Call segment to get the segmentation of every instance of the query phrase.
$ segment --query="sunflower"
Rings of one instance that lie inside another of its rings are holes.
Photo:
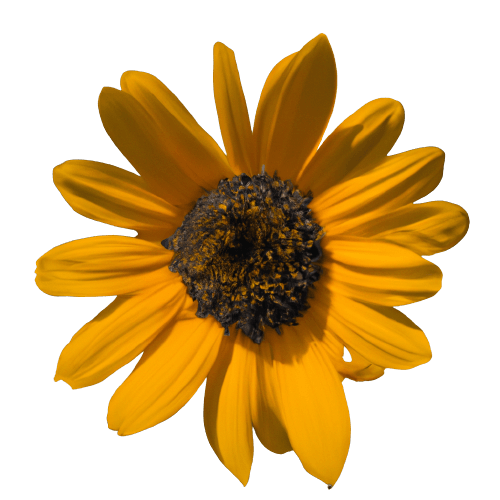
[[[342,384],[344,377],[361,382],[382,377],[385,368],[408,369],[429,361],[432,353],[424,333],[395,307],[429,298],[441,288],[440,268],[421,257],[451,248],[467,233],[468,217],[462,207],[442,201],[414,204],[437,186],[443,174],[444,152],[432,146],[388,156],[403,127],[404,113],[400,103],[387,98],[373,100],[351,115],[320,145],[334,105],[336,90],[336,65],[327,37],[321,34],[274,67],[264,85],[252,129],[233,51],[218,42],[214,48],[214,78],[215,100],[226,153],[204,131],[171,91],[152,75],[131,70],[122,76],[121,89],[103,88],[98,106],[105,130],[139,175],[100,162],[71,160],[54,168],[54,182],[66,201],[78,213],[95,220],[137,231],[137,237],[99,236],[70,242],[52,249],[38,260],[36,283],[43,292],[57,296],[117,296],[111,304],[75,334],[60,356],[55,378],[77,388],[97,384],[142,353],[138,365],[110,399],[108,425],[121,436],[140,432],[169,418],[185,405],[206,379],[204,418],[207,437],[219,460],[245,485],[248,481],[253,455],[253,429],[264,446],[278,455],[293,450],[307,471],[331,487],[338,479],[347,456],[350,440],[350,420]],[[350,353],[351,361],[343,360],[344,348]]]

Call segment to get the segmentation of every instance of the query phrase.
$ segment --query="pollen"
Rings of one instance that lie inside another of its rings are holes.
[[[320,278],[321,239],[325,231],[314,221],[308,205],[312,199],[311,192],[304,195],[288,180],[283,182],[275,173],[273,177],[263,172],[252,177],[244,174],[220,181],[217,188],[201,197],[172,236],[162,241],[162,246],[175,252],[168,269],[180,274],[189,294],[198,304],[197,316],[203,318],[212,315],[221,325],[226,335],[233,324],[257,344],[262,341],[266,324],[281,334],[280,325],[298,325],[297,320],[309,306],[307,300],[314,283]]]

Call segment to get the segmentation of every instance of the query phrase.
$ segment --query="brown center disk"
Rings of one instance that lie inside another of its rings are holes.
[[[256,343],[262,342],[265,324],[280,332],[280,324],[297,325],[296,319],[307,307],[308,288],[319,279],[321,267],[318,262],[321,256],[320,241],[324,234],[323,230],[313,219],[308,205],[312,198],[309,192],[306,197],[289,181],[282,181],[276,174],[272,177],[264,172],[252,177],[242,174],[231,179],[221,180],[217,188],[200,198],[173,235],[162,242],[163,246],[175,252],[169,270],[180,273],[190,296],[198,302],[197,316],[204,318],[210,314],[216,318],[229,335],[228,327],[234,324]]]

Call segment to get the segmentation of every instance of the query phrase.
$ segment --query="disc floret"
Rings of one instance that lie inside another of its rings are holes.
[[[283,182],[276,174],[272,177],[263,172],[252,177],[244,174],[220,181],[217,188],[201,197],[173,235],[162,242],[166,248],[175,251],[169,269],[180,274],[190,296],[198,302],[197,316],[203,318],[211,314],[224,327],[226,335],[230,326],[234,324],[256,343],[262,342],[265,324],[280,332],[280,324],[297,325],[296,319],[308,308],[307,300],[309,288],[320,278],[320,266],[318,261],[321,256],[320,241],[324,234],[323,230],[313,219],[308,205],[312,199],[310,192],[305,196],[288,180]]]

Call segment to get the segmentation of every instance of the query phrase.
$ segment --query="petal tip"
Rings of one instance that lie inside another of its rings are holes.
[[[329,47],[330,45],[329,40],[326,34],[322,33],[320,33],[312,40],[315,40],[316,42],[327,43]]]
[[[139,73],[137,71],[129,70],[124,72],[121,76],[120,81],[120,86],[122,90],[125,90],[129,81],[134,78],[135,74],[135,73]]]
[[[44,281],[42,277],[42,273],[39,267],[40,267],[40,258],[37,262],[38,267],[37,267],[35,271],[36,275],[35,280],[34,279],[36,285],[39,289],[39,290],[48,295],[54,296],[58,296],[53,293],[52,294],[50,289],[46,287],[46,283]]]
[[[234,472],[236,471],[231,471],[233,474],[240,482],[244,487],[246,487],[249,481],[250,471],[242,471]]]
[[[72,171],[66,172],[66,171],[70,166],[70,161],[66,161],[54,167],[53,170],[52,175],[54,184],[59,191],[60,187],[63,183],[65,179],[65,173],[67,174],[71,172]]]
[[[111,87],[103,87],[99,95],[98,102],[98,107],[101,112],[102,107],[108,100],[109,99],[115,98],[121,91],[115,88]]]
[[[78,384],[74,381],[69,378],[62,375],[57,371],[54,377],[54,382],[62,381],[64,382],[72,388],[74,390],[77,389],[84,387]]]
[[[117,431],[117,435],[121,437],[129,436],[135,434],[136,434],[145,430],[145,428],[138,428],[133,426],[133,424],[122,423],[119,425],[111,425],[108,418],[108,427],[109,429]]]
[[[328,39],[326,35],[321,33],[315,37],[308,42],[304,45],[299,53],[303,51],[303,54],[316,54],[323,53],[330,54],[332,58],[334,57],[332,48]]]
[[[134,70],[127,70],[122,74],[121,78],[128,78],[137,77],[143,75],[154,76],[142,71]]]
[[[131,89],[136,85],[140,85],[140,82],[150,81],[159,81],[155,76],[148,73],[135,70],[128,70],[123,73],[120,79],[120,85],[121,89],[127,93],[131,93]]]
[[[123,421],[110,411],[111,401],[114,398],[111,398],[108,405],[108,413],[106,417],[106,418],[108,425],[108,429],[111,431],[115,431],[120,436],[124,434],[120,434],[120,427],[122,427],[122,422]]]
[[[109,409],[108,410],[107,420],[108,428],[111,430],[119,433],[120,427],[120,423],[111,417]]]
[[[444,164],[445,157],[445,153],[441,148],[434,146],[430,146],[429,148],[429,152],[433,159],[440,159]]]
[[[100,93],[100,98],[103,96],[110,94],[114,92],[119,92],[119,90],[115,88],[105,86],[107,87],[103,87]]]
[[[436,294],[442,287],[443,273],[441,269],[437,266],[437,277],[438,281],[437,285]]]
[[[331,55],[333,59],[333,50],[328,38],[325,34],[321,33],[309,42],[305,46],[305,47],[309,46],[312,51],[326,51],[326,53]]]
[[[391,98],[379,98],[374,101],[385,105],[389,109],[390,109],[392,115],[396,115],[397,117],[401,117],[402,115],[403,119],[405,114],[404,108],[401,102],[395,99]]]
[[[419,345],[415,350],[416,356],[415,362],[414,362],[413,366],[409,366],[408,368],[412,368],[428,363],[432,358],[432,352],[430,344],[427,338],[424,333],[422,340]]]
[[[429,349],[428,351],[423,357],[423,363],[421,364],[424,364],[428,362],[432,359],[432,352],[429,345]]]
[[[215,43],[213,48],[214,50],[214,54],[217,50],[218,51],[226,49],[231,50],[222,42],[219,41]]]
[[[467,211],[461,207],[460,206],[461,210],[460,213],[464,220],[464,227],[462,233],[461,233],[459,241],[463,238],[464,238],[468,231],[470,226],[470,218]]]
[[[415,359],[414,363],[403,368],[404,370],[415,368],[415,367],[423,365],[429,362],[432,358],[432,352],[429,344],[427,344],[426,348],[421,351],[419,357]]]

